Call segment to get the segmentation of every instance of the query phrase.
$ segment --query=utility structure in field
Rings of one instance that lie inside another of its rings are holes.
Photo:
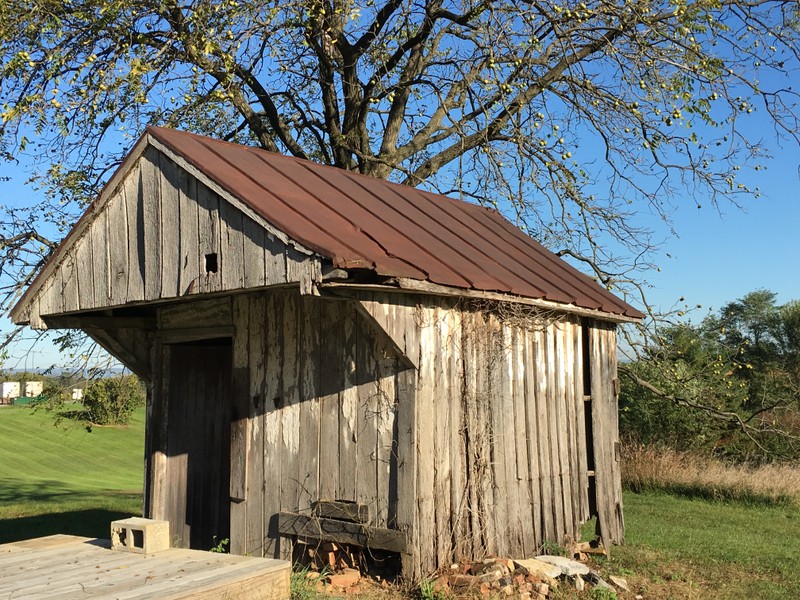
[[[288,558],[298,537],[353,543],[401,554],[404,575],[415,579],[460,558],[490,554],[521,556],[534,554],[545,540],[561,542],[578,537],[580,524],[596,514],[603,542],[623,542],[617,418],[616,323],[639,320],[643,315],[552,254],[492,210],[410,188],[276,154],[167,129],[149,128],[13,309],[12,319],[36,328],[81,328],[148,383],[145,516],[170,521],[172,539],[185,546],[206,549],[227,536],[233,553]]]

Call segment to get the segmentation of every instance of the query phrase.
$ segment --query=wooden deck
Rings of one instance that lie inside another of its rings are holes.
[[[226,600],[280,600],[289,598],[290,563],[283,561],[180,549],[171,549],[149,555],[110,550],[110,541],[62,535],[47,537],[0,545],[0,597],[4,600],[69,600],[83,598],[117,600],[179,600],[183,599],[206,600],[222,598]]]

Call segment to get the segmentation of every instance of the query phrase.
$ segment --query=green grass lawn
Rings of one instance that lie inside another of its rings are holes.
[[[792,599],[797,598],[800,585],[800,510],[790,507],[759,506],[691,499],[656,493],[639,494],[625,493],[626,546],[612,549],[612,559],[598,562],[600,567],[606,574],[621,574],[634,584],[635,591],[647,598]]]
[[[610,559],[596,560],[596,566],[604,575],[623,575],[632,586],[627,598],[641,593],[646,599],[689,598],[787,600],[796,598],[800,585],[800,510],[791,507],[750,505],[684,498],[661,493],[624,493],[627,546],[614,548]],[[56,533],[107,537],[110,520],[140,513],[143,470],[144,410],[138,410],[128,428],[97,428],[88,434],[80,425],[64,423],[56,428],[50,415],[14,407],[0,409],[0,543]],[[574,598],[574,593],[563,588],[554,594],[554,598]],[[588,591],[579,596],[590,597]]]
[[[52,415],[41,412],[33,413],[29,407],[5,407],[0,410],[0,543],[58,533],[64,533],[97,537],[108,537],[110,520],[141,513],[142,507],[144,420],[144,409],[138,409],[128,427],[94,427],[90,434],[78,423],[65,420],[55,427]]]

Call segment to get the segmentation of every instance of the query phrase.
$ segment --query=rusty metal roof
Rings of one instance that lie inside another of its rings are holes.
[[[550,301],[635,318],[645,316],[551,252],[502,217],[497,211],[432,193],[292,157],[170,129],[149,127],[147,132],[297,242],[331,260],[335,268],[367,268],[382,276],[405,277],[463,289],[497,292]]]

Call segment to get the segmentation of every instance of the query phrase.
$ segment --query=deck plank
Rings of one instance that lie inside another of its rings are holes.
[[[107,541],[69,536],[52,536],[0,545],[0,597],[18,600],[65,600],[78,597],[100,600],[169,600],[225,598],[229,600],[277,600],[289,597],[289,582],[290,564],[286,561],[205,552],[183,549],[170,549],[156,554],[144,555],[123,551],[110,551]]]

